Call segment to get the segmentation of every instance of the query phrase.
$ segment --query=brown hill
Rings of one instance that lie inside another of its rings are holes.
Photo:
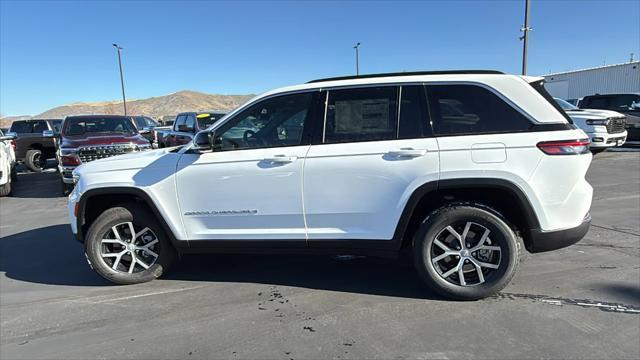
[[[168,95],[137,100],[131,100],[127,101],[127,110],[128,114],[137,115],[145,115],[156,117],[174,115],[180,112],[189,111],[220,110],[230,111],[250,99],[254,95],[228,95],[208,94],[191,91],[180,91]],[[107,102],[85,103],[76,103],[60,106],[46,111],[36,116],[38,118],[62,118],[67,115],[90,114],[121,114],[123,110],[122,105],[122,101],[111,101]]]

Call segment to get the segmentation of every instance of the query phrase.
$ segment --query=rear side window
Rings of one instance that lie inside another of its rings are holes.
[[[329,91],[329,97],[327,105],[326,120],[324,132],[324,143],[332,143],[387,140],[396,139],[397,123],[397,109],[398,87],[373,87],[367,88],[337,90]]]
[[[33,123],[33,128],[32,132],[35,133],[41,133],[46,130],[50,130],[49,129],[46,122],[44,121],[37,121]]]
[[[473,85],[428,85],[427,90],[428,100],[434,133],[438,135],[459,135],[527,131],[532,125],[527,118],[491,91],[482,87]]]
[[[30,123],[23,121],[17,121],[12,123],[10,130],[11,132],[20,133],[30,133],[32,127]]]

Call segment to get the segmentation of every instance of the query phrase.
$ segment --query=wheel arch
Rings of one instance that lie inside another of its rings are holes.
[[[130,187],[110,187],[106,188],[97,188],[88,190],[79,198],[76,218],[77,226],[77,232],[76,236],[79,241],[84,243],[84,236],[92,222],[105,210],[116,205],[131,202],[139,203],[149,209],[156,218],[169,238],[173,246],[177,249],[189,244],[180,244],[185,242],[178,241],[175,233],[169,225],[151,197],[142,189]]]
[[[540,223],[532,205],[523,190],[511,181],[498,178],[463,178],[442,180],[426,183],[416,188],[409,198],[404,208],[396,228],[393,239],[398,250],[411,245],[415,232],[426,216],[436,209],[451,203],[467,202],[491,209],[506,219],[511,227],[520,232],[527,249],[531,249],[531,230],[540,228]]]

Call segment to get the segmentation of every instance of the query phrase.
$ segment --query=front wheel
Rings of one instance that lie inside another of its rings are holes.
[[[493,295],[505,287],[514,275],[518,264],[519,242],[513,231],[499,216],[483,208],[470,205],[451,205],[435,211],[422,223],[414,239],[414,264],[419,274],[426,284],[436,292],[446,297],[461,300],[474,300]]]
[[[85,242],[85,249],[87,257],[94,269],[107,280],[119,284],[133,284],[147,282],[159,277],[166,272],[176,259],[176,253],[164,231],[155,218],[146,208],[133,204],[124,204],[124,205],[108,209],[99,216],[89,228]]]

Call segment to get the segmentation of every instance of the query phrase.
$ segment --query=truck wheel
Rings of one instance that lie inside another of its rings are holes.
[[[36,172],[42,172],[46,164],[46,159],[44,159],[42,152],[39,150],[28,150],[25,157],[25,164],[31,171]]]
[[[166,272],[176,259],[176,252],[172,246],[166,234],[155,218],[146,208],[133,204],[124,204],[104,211],[89,228],[85,242],[86,255],[92,266],[101,276],[110,281],[119,284],[133,284],[147,282],[159,277]]]
[[[0,197],[2,197],[7,196],[11,194],[11,182],[9,179],[8,182],[5,184],[0,186]]]
[[[518,255],[519,249],[518,239],[511,228],[498,216],[478,206],[461,204],[448,206],[437,210],[427,217],[418,230],[414,239],[414,264],[420,276],[431,289],[443,296],[459,300],[476,300],[495,294],[506,286],[514,275],[519,261]]]

